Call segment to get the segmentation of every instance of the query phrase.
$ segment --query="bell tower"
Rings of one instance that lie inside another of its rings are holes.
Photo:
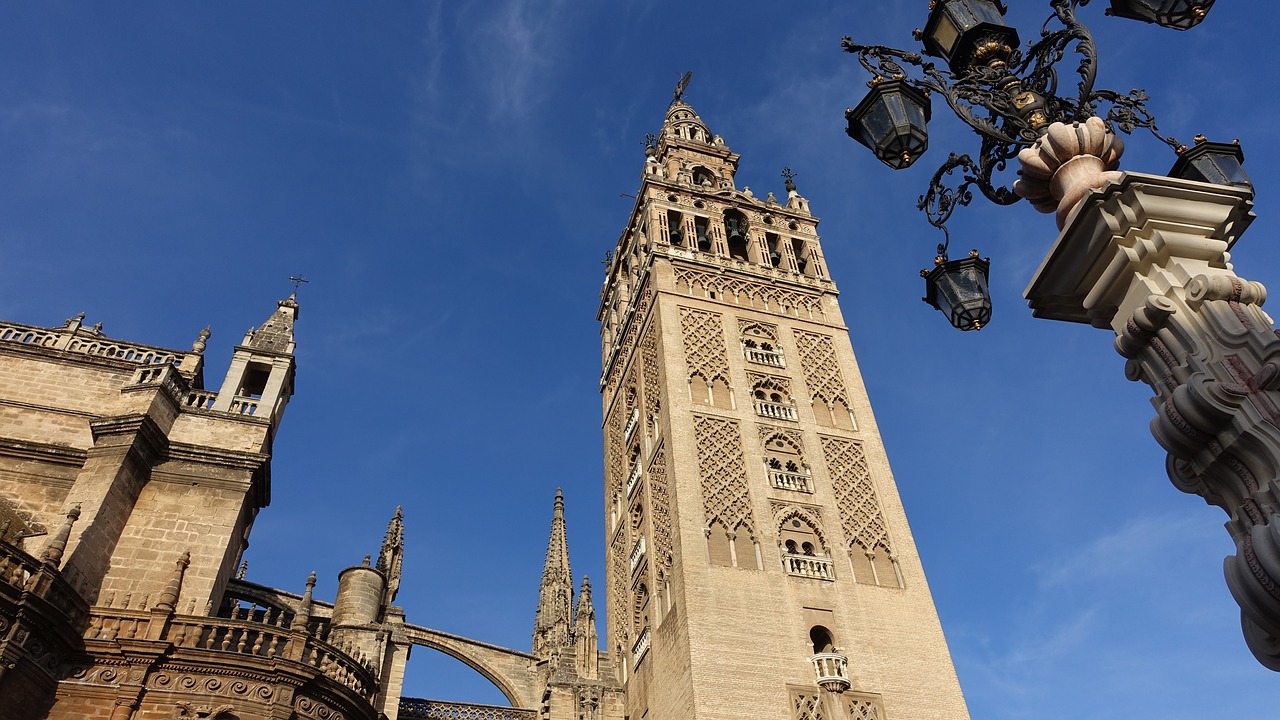
[[[961,719],[969,716],[853,353],[816,230],[818,223],[787,169],[785,198],[759,197],[735,178],[739,159],[682,98],[688,76],[678,86],[659,135],[650,137],[637,201],[611,259],[600,306],[605,461],[607,644],[625,688],[627,715],[634,720],[693,720],[749,717],[798,720]]]

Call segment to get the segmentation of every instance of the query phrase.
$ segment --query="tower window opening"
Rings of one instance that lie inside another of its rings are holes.
[[[746,215],[736,210],[730,210],[725,213],[724,220],[725,230],[730,256],[745,261],[749,261],[748,239],[748,225]]]
[[[794,237],[791,241],[799,270],[803,274],[810,275],[814,274],[806,252],[806,241]]]
[[[776,268],[781,265],[783,257],[783,246],[778,235],[773,233],[766,233],[766,244],[769,249],[769,264]]]
[[[714,176],[711,171],[704,167],[698,167],[693,170],[693,185],[701,187],[713,187],[714,181]]]
[[[710,252],[712,245],[708,232],[708,222],[706,218],[700,217],[695,217],[695,229],[697,249],[703,252]]]
[[[810,629],[810,637],[814,654],[831,653],[835,651],[835,647],[833,641],[830,631],[825,627],[818,625]]]
[[[667,210],[667,222],[669,230],[670,244],[678,246],[685,246],[685,242],[683,228],[683,217],[681,213],[673,210]]]
[[[258,363],[251,363],[246,370],[238,394],[245,397],[260,399],[263,393],[270,374],[271,366]]]

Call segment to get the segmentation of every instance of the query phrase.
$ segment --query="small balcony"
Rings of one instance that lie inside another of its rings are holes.
[[[756,400],[755,405],[756,411],[759,416],[773,419],[782,420],[797,421],[796,409],[791,405],[763,400]]]
[[[744,347],[744,352],[746,359],[750,362],[777,368],[785,368],[785,361],[782,353],[775,351],[759,349],[759,348]]]
[[[789,575],[829,581],[835,581],[834,567],[831,558],[797,553],[785,553],[783,557],[784,568]]]
[[[805,474],[769,469],[769,475],[771,484],[774,488],[811,494],[813,492],[811,479],[809,475]]]
[[[642,465],[639,458],[633,465],[626,484],[626,493],[628,498],[632,495],[638,484],[642,470]]]
[[[845,656],[838,653],[831,652],[817,654],[812,657],[818,684],[822,689],[835,693],[841,693],[850,688],[851,684],[848,674],[848,662]]]
[[[636,428],[637,428],[641,413],[639,408],[634,408],[630,415],[624,430],[624,444],[629,443]]]
[[[630,571],[633,575],[641,565],[646,553],[646,541],[645,536],[641,535],[634,545],[630,555]]]
[[[638,667],[642,660],[649,650],[651,641],[650,634],[650,626],[644,627],[632,648],[632,662],[633,670]]]

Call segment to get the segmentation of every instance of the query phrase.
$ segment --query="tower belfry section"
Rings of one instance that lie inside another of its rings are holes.
[[[799,720],[967,719],[967,709],[867,397],[817,235],[818,220],[786,171],[786,196],[759,196],[737,182],[738,157],[684,100],[682,80],[658,136],[650,138],[636,204],[609,263],[600,307],[605,464],[607,647],[624,683],[627,717],[653,720],[751,717]]]

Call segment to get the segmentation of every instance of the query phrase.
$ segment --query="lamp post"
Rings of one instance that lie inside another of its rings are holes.
[[[1166,470],[1175,487],[1222,508],[1237,552],[1223,562],[1227,585],[1241,609],[1243,634],[1251,652],[1267,668],[1280,671],[1280,336],[1262,307],[1266,288],[1236,275],[1227,254],[1253,220],[1253,187],[1243,169],[1239,143],[1217,143],[1198,136],[1190,148],[1160,133],[1140,89],[1124,94],[1095,87],[1097,55],[1090,33],[1075,15],[1089,0],[1050,0],[1051,15],[1037,42],[1021,48],[1016,29],[1004,24],[1005,5],[997,0],[932,0],[924,31],[916,33],[925,53],[947,64],[944,70],[915,52],[842,41],[871,74],[871,94],[846,114],[850,135],[895,169],[913,164],[927,146],[930,97],[939,97],[982,138],[978,156],[949,154],[917,204],[931,224],[943,230],[955,209],[970,204],[974,189],[1003,206],[1027,199],[1037,211],[1055,213],[1060,234],[1024,294],[1035,316],[1111,329],[1128,378],[1154,389],[1152,433],[1168,454]],[[990,316],[985,260],[947,260],[944,241],[926,281],[926,299],[960,329],[980,328]],[[1213,4],[1206,0],[1112,0],[1108,14],[1185,30],[1199,23]],[[1124,145],[1118,133],[1146,129],[1179,154],[1168,177],[1118,171]],[[1055,68],[1071,53],[1078,57],[1075,83],[1060,82]],[[1016,159],[1019,177],[1009,188],[992,177]]]

